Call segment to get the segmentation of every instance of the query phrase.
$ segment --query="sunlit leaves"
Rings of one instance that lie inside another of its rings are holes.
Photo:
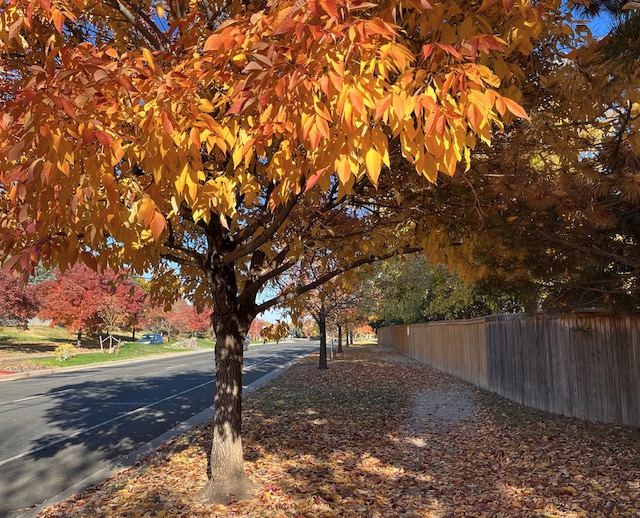
[[[376,186],[400,159],[411,163],[419,175],[435,183],[440,173],[453,175],[462,160],[468,168],[469,148],[480,142],[490,143],[502,117],[526,115],[501,87],[511,70],[493,66],[509,59],[501,53],[513,53],[521,38],[530,39],[541,18],[523,2],[521,12],[489,9],[486,15],[453,3],[407,3],[401,15],[394,2],[386,7],[337,1],[279,2],[248,16],[236,11],[213,31],[201,24],[177,34],[170,50],[154,44],[158,34],[140,32],[147,42],[133,49],[126,45],[122,24],[113,20],[108,7],[60,3],[56,7],[36,6],[17,0],[0,11],[0,23],[7,29],[0,52],[7,53],[29,40],[38,53],[23,64],[13,63],[26,79],[15,82],[15,100],[9,98],[3,111],[0,150],[3,184],[11,185],[2,204],[6,214],[0,223],[7,249],[49,256],[54,263],[75,246],[118,253],[100,254],[100,264],[131,264],[140,271],[162,253],[162,244],[187,214],[194,222],[233,221],[240,205],[249,212],[265,202],[271,211],[300,193],[328,189],[335,177],[343,197],[364,177]],[[112,27],[113,41],[90,37],[78,42],[68,23],[83,21],[90,12],[96,31]],[[183,6],[148,5],[149,14],[187,24],[179,14]],[[486,33],[489,19],[509,20],[501,34]],[[68,237],[51,238],[52,230],[61,228]],[[416,29],[419,46],[404,35]],[[457,25],[448,24],[456,15],[462,21]],[[147,248],[151,255],[140,256],[139,249]]]

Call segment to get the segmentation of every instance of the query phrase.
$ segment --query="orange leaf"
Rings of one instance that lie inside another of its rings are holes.
[[[155,240],[158,241],[162,233],[166,228],[166,221],[164,217],[156,211],[150,225],[150,229]]]
[[[518,117],[523,118],[529,120],[529,118],[526,112],[519,104],[512,100],[508,98],[503,98],[504,103],[511,113]]]
[[[64,16],[56,7],[52,8],[52,20],[55,27],[58,32],[58,33],[62,34],[64,21],[65,20]]]
[[[467,119],[469,123],[473,130],[477,133],[479,129],[482,122],[482,115],[478,107],[474,104],[470,104],[467,108]]]
[[[339,15],[335,1],[336,0],[319,0],[320,4],[329,15],[334,18],[338,18]]]
[[[170,119],[169,118],[168,114],[163,110],[161,116],[162,124],[166,132],[166,133],[171,134],[173,133],[174,129]]]

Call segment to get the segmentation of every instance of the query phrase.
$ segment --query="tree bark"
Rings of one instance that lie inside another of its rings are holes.
[[[323,312],[319,315],[318,322],[319,329],[320,335],[320,350],[319,369],[323,370],[328,368],[327,361],[327,353],[326,330],[326,316]]]
[[[82,332],[83,331],[79,330],[77,332],[77,338],[76,345],[79,349],[81,346],[81,342]]]
[[[338,331],[338,345],[337,352],[339,353],[343,353],[342,332],[342,325],[338,325],[337,327]]]
[[[212,317],[212,324],[216,338],[215,353],[216,377],[214,403],[215,408],[210,466],[210,478],[201,493],[202,499],[209,503],[228,503],[232,500],[245,500],[253,497],[257,486],[248,478],[243,465],[242,428],[242,384],[243,342],[253,316],[238,308],[234,268],[227,268],[213,278],[215,308]]]

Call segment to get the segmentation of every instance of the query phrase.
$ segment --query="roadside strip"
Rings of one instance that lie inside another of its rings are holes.
[[[214,407],[212,406],[203,411],[148,442],[132,452],[122,457],[110,465],[105,467],[69,488],[15,518],[36,518],[43,509],[68,499],[73,495],[80,493],[92,486],[100,483],[113,476],[120,471],[130,467],[141,458],[154,452],[158,447],[179,435],[212,418],[214,414]],[[287,363],[280,366],[247,386],[243,386],[243,397],[247,396],[281,374],[310,352],[305,352]],[[257,364],[253,364],[245,370],[249,370]]]
[[[74,367],[63,367],[23,372],[0,376],[0,382],[16,380],[54,374],[59,374],[90,369],[119,365],[126,363],[137,363],[160,358],[166,356],[174,356],[178,354],[185,356],[209,352],[213,355],[213,349],[202,349],[200,350],[190,351],[178,353],[170,353],[145,356],[137,359],[113,360],[113,361],[97,363]]]

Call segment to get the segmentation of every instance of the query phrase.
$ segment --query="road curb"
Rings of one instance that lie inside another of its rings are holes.
[[[155,451],[158,447],[179,435],[186,432],[213,417],[215,408],[212,406],[190,418],[117,460],[110,465],[103,468],[72,486],[22,514],[18,515],[14,518],[35,518],[46,508],[68,499],[73,495],[83,492],[90,487],[101,483],[119,472],[132,466],[139,460]],[[296,363],[313,352],[307,352],[288,362],[243,388],[243,398],[265,385],[284,372]]]

